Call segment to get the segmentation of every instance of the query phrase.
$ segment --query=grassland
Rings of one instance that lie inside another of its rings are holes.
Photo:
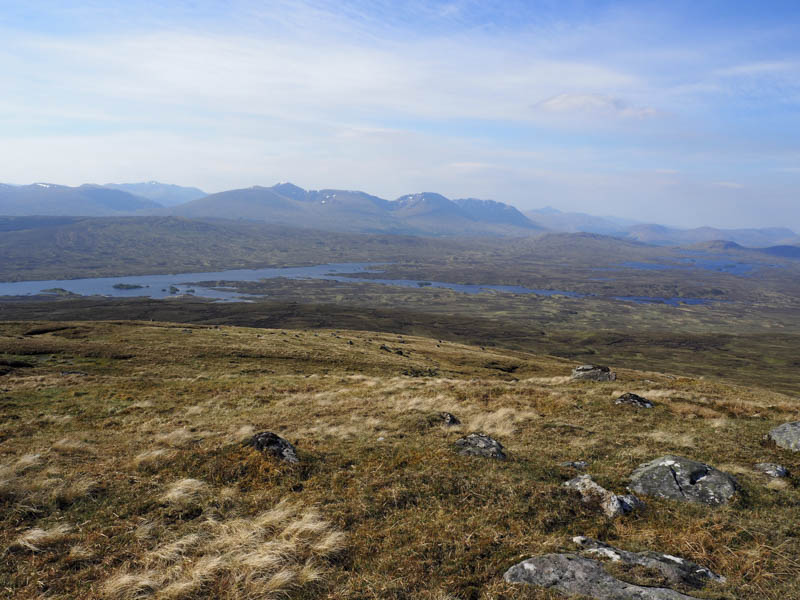
[[[630,550],[652,549],[690,558],[728,577],[727,583],[698,593],[698,597],[720,599],[786,599],[800,596],[800,495],[797,478],[772,482],[751,470],[755,461],[779,462],[800,473],[800,456],[765,445],[761,438],[773,425],[800,418],[797,399],[768,389],[680,376],[661,368],[639,371],[618,368],[617,382],[594,384],[568,381],[572,360],[505,349],[470,346],[429,338],[337,328],[309,330],[243,328],[140,322],[25,322],[0,324],[0,353],[6,373],[1,378],[0,483],[0,588],[13,598],[250,598],[257,597],[395,599],[555,599],[553,594],[504,584],[501,574],[514,563],[535,554],[569,549],[572,535],[589,535]],[[575,471],[559,463],[586,459],[597,482],[619,493],[634,466],[667,452],[699,459],[735,474],[743,488],[731,505],[716,509],[649,498],[645,511],[612,522],[561,486]],[[242,445],[242,440],[259,430],[273,430],[297,445],[300,465],[281,464]],[[452,442],[473,429],[494,436],[506,446],[511,458],[503,462],[458,456]],[[641,393],[658,403],[655,409],[639,412],[615,406],[612,400],[625,390]],[[443,410],[456,414],[464,425],[446,429],[430,417]]]

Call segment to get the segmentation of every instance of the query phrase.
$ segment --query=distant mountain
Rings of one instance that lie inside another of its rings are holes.
[[[513,206],[492,200],[484,200],[472,198],[456,199],[453,202],[474,219],[480,221],[488,223],[503,224],[532,229],[542,229],[541,225],[537,222],[532,221]]]
[[[790,229],[784,228],[775,228],[721,229],[706,227],[685,230],[652,224],[634,226],[627,229],[626,236],[643,242],[655,245],[683,245],[722,240],[733,242],[746,247],[765,247],[790,244],[800,242],[800,237]]]
[[[409,195],[390,201],[360,191],[328,189],[308,191],[290,183],[281,183],[268,188],[259,186],[213,194],[170,209],[170,214],[190,218],[217,218],[251,220],[291,226],[350,232],[443,235],[527,235],[542,229],[512,207],[498,202],[469,199],[455,202],[437,193],[421,193]]]
[[[151,200],[139,197],[125,191],[106,188],[102,186],[85,184],[79,187],[71,187],[45,183],[35,183],[31,185],[16,186],[4,185],[0,186],[0,215],[15,216],[43,215],[50,216],[113,216],[151,213],[160,209],[161,205]]]
[[[536,222],[554,231],[572,233],[582,232],[613,236],[625,239],[630,239],[653,245],[668,246],[681,246],[711,242],[727,241],[751,248],[784,245],[792,245],[800,243],[800,236],[788,228],[778,228],[722,229],[710,227],[683,229],[656,224],[643,224],[620,218],[608,216],[600,217],[582,213],[568,213],[559,211],[551,207],[546,208],[528,211],[524,214]]]
[[[626,227],[634,223],[625,220],[612,217],[600,217],[582,213],[575,213],[563,212],[551,207],[547,207],[540,209],[532,210],[524,212],[526,217],[543,226],[554,231],[570,233],[594,233],[604,235],[625,235]]]
[[[105,184],[104,187],[124,191],[140,197],[154,201],[163,206],[168,207],[185,203],[209,195],[201,189],[194,187],[187,187],[170,184],[166,184],[155,181],[138,183],[127,183],[117,184],[113,183]]]

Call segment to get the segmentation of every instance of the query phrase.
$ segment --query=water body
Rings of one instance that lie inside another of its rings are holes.
[[[0,296],[31,296],[49,293],[126,298],[145,297],[155,299],[162,299],[183,295],[188,295],[224,302],[252,301],[261,297],[238,292],[234,289],[216,286],[213,282],[253,282],[274,278],[327,280],[354,284],[361,283],[371,283],[422,289],[432,288],[445,289],[467,294],[495,292],[576,298],[588,298],[586,294],[562,290],[526,288],[522,286],[500,285],[460,284],[436,281],[355,277],[348,276],[356,274],[380,274],[379,263],[335,263],[303,267],[247,269],[162,275],[153,275],[0,283]],[[614,299],[642,303],[658,303],[671,305],[711,303],[710,300],[687,298],[663,298],[639,296],[635,297],[619,297]]]
[[[448,282],[347,277],[343,274],[382,273],[377,269],[378,263],[336,263],[304,267],[250,269],[159,275],[153,275],[0,283],[0,296],[15,296],[38,295],[44,293],[74,294],[82,296],[100,296],[120,298],[146,297],[156,299],[162,299],[185,294],[222,301],[245,301],[254,297],[231,289],[212,286],[210,282],[220,281],[235,282],[255,282],[265,279],[279,278],[298,279],[314,279],[353,283],[365,282],[416,288],[443,288],[469,294],[474,294],[491,291],[549,296],[559,295],[578,298],[583,296],[575,292],[545,289],[531,289],[520,286],[456,284]],[[193,282],[203,282],[210,285],[203,285]]]
[[[710,299],[682,297],[664,298],[641,296],[617,296],[614,300],[633,302],[639,304],[664,304],[676,307],[683,305],[688,305],[692,306],[699,305],[708,305],[715,301]]]

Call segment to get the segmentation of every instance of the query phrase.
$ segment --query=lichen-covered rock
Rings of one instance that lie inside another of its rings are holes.
[[[625,582],[614,577],[605,571],[599,561],[572,554],[547,554],[528,559],[511,567],[504,575],[505,582],[514,583],[521,583],[558,591],[569,596],[581,595],[600,600],[694,600],[691,596],[666,588],[645,587]]]
[[[254,435],[246,444],[252,446],[257,450],[262,452],[266,452],[286,462],[293,463],[299,463],[295,448],[292,444],[285,439],[271,432],[265,431]]]
[[[794,451],[800,451],[800,421],[796,421],[783,424],[772,429],[768,434],[768,438],[780,447]]]
[[[653,408],[654,404],[645,398],[636,394],[628,392],[620,396],[614,403],[618,405],[627,405],[639,408],[647,408],[645,409]]]
[[[608,381],[614,381],[617,375],[606,366],[588,365],[582,365],[573,369],[571,377],[574,380],[595,381],[599,382]]]
[[[770,477],[777,478],[789,477],[789,472],[787,468],[782,465],[774,463],[758,463],[754,465],[754,469]]]
[[[632,494],[619,496],[597,484],[590,475],[585,474],[576,477],[564,483],[565,486],[576,490],[581,494],[584,503],[597,503],[607,517],[613,518],[627,514],[633,511],[644,507],[644,503]]]
[[[706,504],[714,506],[726,503],[731,499],[738,489],[737,481],[730,475],[706,464],[682,457],[670,455],[666,455],[640,466],[632,473],[630,489],[638,494]]]
[[[651,551],[639,552],[631,552],[619,549],[599,541],[582,536],[575,536],[572,541],[583,549],[582,554],[587,557],[599,556],[609,559],[613,562],[622,562],[629,565],[636,565],[641,566],[659,571],[668,582],[673,585],[679,584],[698,589],[703,587],[710,582],[724,582],[725,578],[714,573],[709,569],[693,562],[676,556]]]
[[[502,460],[506,458],[503,448],[501,443],[486,435],[481,433],[471,433],[465,437],[461,438],[455,442],[459,454],[470,456],[477,456]]]
[[[504,575],[505,582],[522,583],[557,591],[567,595],[581,595],[601,600],[693,600],[693,597],[669,588],[640,586],[620,580],[605,571],[601,562],[590,557],[601,557],[612,561],[641,566],[659,571],[671,585],[683,585],[693,588],[700,588],[710,581],[723,582],[723,578],[692,562],[674,556],[652,552],[632,553],[581,536],[573,539],[584,551],[585,557],[574,554],[548,554],[531,558],[511,567]]]

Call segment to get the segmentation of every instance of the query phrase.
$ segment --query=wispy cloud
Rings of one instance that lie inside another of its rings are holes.
[[[546,112],[588,114],[603,116],[615,116],[637,118],[654,117],[657,113],[656,109],[651,107],[632,107],[625,101],[619,98],[600,94],[559,94],[536,104],[535,108]]]

